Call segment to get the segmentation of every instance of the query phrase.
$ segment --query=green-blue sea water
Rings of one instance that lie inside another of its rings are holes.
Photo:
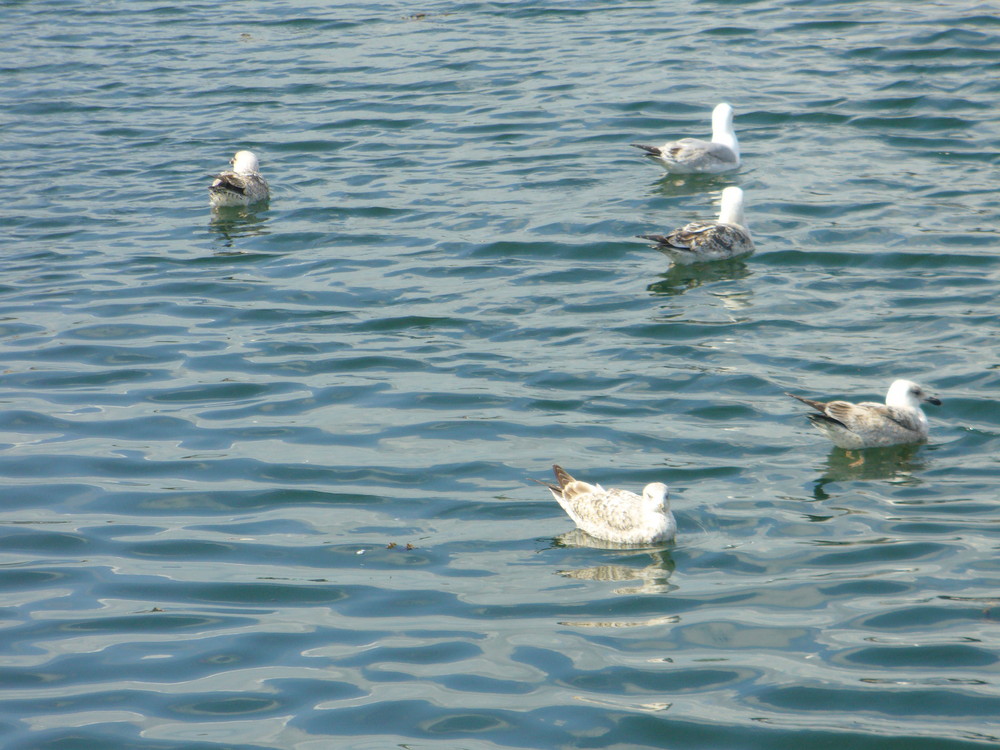
[[[1000,745],[1000,461],[1000,192],[1000,24],[996,4],[699,0],[695,2],[387,2],[89,3],[43,0],[1,5],[0,344],[0,746],[13,750],[569,748],[952,750]],[[679,531],[675,545],[610,550],[581,538],[543,486],[555,461],[582,479],[637,490],[650,481],[668,482]],[[880,400],[894,377],[911,378],[938,395],[928,444],[851,454],[832,447],[785,391],[826,399]],[[744,260],[678,268],[636,236],[714,217],[723,187],[740,185],[758,252]],[[712,106],[732,102],[745,165],[721,176],[670,176],[628,145],[709,134]],[[239,148],[255,151],[274,194],[260,210],[211,213],[206,187]]]

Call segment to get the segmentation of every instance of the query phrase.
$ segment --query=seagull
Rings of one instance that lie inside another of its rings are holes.
[[[576,480],[557,464],[552,467],[559,486],[543,483],[579,528],[591,536],[601,540],[624,544],[646,544],[672,540],[676,533],[676,522],[669,508],[667,485],[658,482],[646,485],[641,496],[625,490],[616,489],[606,490],[600,486]]]
[[[644,150],[651,159],[658,161],[671,173],[720,173],[738,168],[741,162],[738,142],[733,127],[733,108],[727,103],[720,103],[714,108],[712,116],[712,141],[690,138],[685,138],[656,147],[639,144],[629,144],[635,147]]]
[[[887,393],[884,405],[872,402],[853,403],[842,401],[819,402],[789,393],[785,394],[810,406],[818,412],[807,415],[813,426],[821,431],[839,447],[847,450],[898,445],[926,441],[929,432],[928,421],[920,406],[921,401],[940,406],[941,400],[927,393],[920,385],[908,380],[898,379],[892,383]]]
[[[754,251],[754,243],[746,226],[743,209],[743,191],[737,187],[727,187],[722,191],[720,216],[717,221],[694,221],[665,235],[639,235],[640,238],[651,240],[658,244],[658,249],[669,255],[675,262],[685,264],[726,259],[748,254]]]
[[[234,169],[224,171],[217,175],[209,189],[210,202],[213,207],[244,206],[264,201],[269,198],[269,189],[265,179],[259,174],[259,162],[257,157],[252,151],[242,150],[237,152],[230,161]]]

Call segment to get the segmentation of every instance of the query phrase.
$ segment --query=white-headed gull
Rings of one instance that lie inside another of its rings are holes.
[[[821,402],[801,397],[790,393],[786,394],[810,406],[818,412],[807,415],[811,423],[839,447],[846,449],[857,449],[889,446],[923,441],[927,439],[929,431],[928,421],[920,406],[922,401],[940,406],[941,400],[927,393],[920,385],[908,380],[898,379],[893,382],[886,395],[885,404],[870,402],[852,403],[844,401]]]
[[[733,128],[733,108],[727,103],[720,103],[714,108],[712,116],[712,140],[708,141],[692,138],[685,138],[667,143],[659,147],[636,144],[630,145],[644,150],[651,159],[657,161],[669,171],[676,173],[719,173],[739,168],[741,161],[738,141]]]
[[[580,529],[596,539],[624,544],[646,544],[672,540],[676,533],[676,522],[669,508],[667,485],[660,483],[651,483],[645,486],[642,496],[622,489],[607,489],[575,479],[559,466],[554,464],[553,469],[559,486],[545,483],[556,500]]]
[[[640,238],[651,240],[657,243],[657,248],[671,256],[675,261],[682,264],[726,259],[754,252],[754,244],[745,221],[743,191],[737,187],[727,187],[722,191],[720,215],[717,221],[700,221],[692,222],[665,235],[639,235]]]
[[[264,201],[269,198],[269,190],[266,180],[259,174],[259,162],[255,153],[245,150],[237,152],[230,161],[234,169],[224,171],[218,174],[209,188],[210,202],[213,207],[244,206]]]

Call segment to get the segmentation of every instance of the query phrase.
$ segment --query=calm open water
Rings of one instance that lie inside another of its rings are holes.
[[[999,192],[1000,25],[995,4],[871,2],[393,2],[90,3],[53,1],[3,3],[0,418],[0,743],[5,749],[319,748],[574,748],[955,750],[1000,744],[1000,515]],[[631,489],[666,480],[681,530],[675,545],[635,551],[587,544],[541,486],[555,460],[582,478]],[[858,455],[833,449],[784,393],[880,400],[893,377],[911,377],[940,395],[929,444]],[[632,236],[715,216],[720,189],[742,185],[759,252],[745,261],[669,270],[666,258]],[[722,177],[669,177],[627,144],[708,133],[712,105],[733,102],[745,167]],[[239,147],[256,150],[274,194],[268,210],[210,215],[206,186]]]

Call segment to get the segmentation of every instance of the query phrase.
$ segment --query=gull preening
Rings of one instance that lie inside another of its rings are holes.
[[[242,150],[237,152],[230,161],[234,169],[224,171],[218,174],[209,188],[210,202],[213,207],[244,206],[264,201],[269,198],[269,189],[267,183],[259,172],[259,162],[257,157],[252,151]]]
[[[928,421],[920,406],[922,401],[940,406],[941,400],[927,393],[920,385],[908,380],[899,379],[894,381],[887,392],[885,404],[870,402],[852,403],[844,401],[819,402],[789,393],[785,393],[818,411],[807,415],[812,425],[821,431],[839,447],[850,450],[874,447],[884,447],[927,440],[929,430]]]
[[[624,544],[646,544],[672,540],[676,533],[676,522],[669,508],[667,486],[662,483],[651,483],[645,486],[642,496],[622,489],[607,489],[575,479],[559,466],[554,464],[553,470],[559,486],[543,483],[578,527],[591,536],[601,540]]]
[[[720,215],[717,221],[694,221],[665,235],[639,235],[640,238],[651,240],[657,243],[657,248],[669,255],[677,262],[681,264],[727,259],[754,252],[754,244],[745,221],[743,191],[737,187],[727,187],[722,191]]]
[[[727,103],[720,103],[714,108],[712,116],[712,140],[708,141],[692,138],[685,138],[667,143],[659,147],[636,144],[630,144],[645,151],[648,157],[658,162],[670,172],[679,173],[719,173],[739,168],[741,161],[738,141],[733,128],[733,108]]]

